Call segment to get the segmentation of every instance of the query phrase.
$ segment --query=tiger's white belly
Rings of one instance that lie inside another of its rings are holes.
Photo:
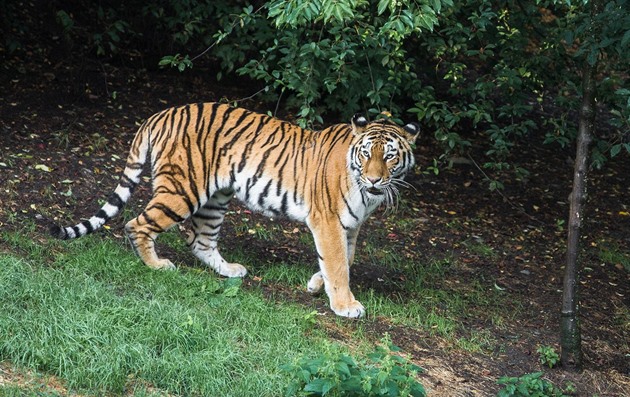
[[[226,184],[225,188],[230,188],[234,190],[234,196],[252,211],[259,212],[269,217],[284,217],[296,221],[306,223],[312,207],[298,194],[278,186],[278,182],[271,178],[264,175],[258,178],[251,177],[237,178],[232,185]],[[359,191],[357,186],[346,194],[340,213],[339,220],[345,228],[355,228],[361,225],[366,218],[383,202],[382,196],[375,196],[365,197]]]
[[[232,187],[235,192],[235,197],[242,202],[251,210],[256,212],[260,212],[269,217],[286,217],[293,220],[301,222],[305,222],[309,212],[309,208],[301,197],[294,195],[293,193],[281,188],[279,189],[277,182],[268,177],[263,176],[255,180],[251,178],[247,178],[243,181],[236,181]]]

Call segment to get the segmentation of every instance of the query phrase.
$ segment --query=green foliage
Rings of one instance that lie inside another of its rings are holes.
[[[506,386],[496,395],[499,397],[566,397],[560,389],[555,386],[549,381],[542,378],[543,373],[541,372],[526,374],[520,377],[503,377],[498,380],[497,384]]]
[[[192,67],[192,62],[188,55],[182,56],[179,54],[170,56],[166,56],[161,59],[159,63],[160,66],[165,66],[176,67],[181,73],[187,68]]]
[[[365,359],[358,361],[354,358],[335,349],[330,348],[323,354],[315,358],[303,358],[292,364],[283,365],[281,369],[293,376],[293,381],[286,391],[285,396],[326,396],[404,396],[425,397],[426,393],[423,386],[417,382],[416,377],[421,368],[412,363],[402,356],[398,355],[399,349],[391,344],[390,340],[384,339],[383,345],[379,346]]]
[[[268,96],[275,94],[295,111],[302,126],[322,124],[324,112],[336,112],[346,119],[359,108],[375,114],[386,108],[397,115],[407,110],[429,127],[446,152],[467,150],[472,133],[486,136],[486,160],[483,164],[491,188],[501,188],[501,176],[511,174],[520,180],[527,171],[507,161],[516,142],[530,140],[541,129],[544,143],[570,144],[576,136],[576,118],[570,114],[577,109],[580,90],[580,76],[575,72],[583,60],[604,55],[607,59],[600,89],[601,102],[606,104],[612,133],[599,139],[594,152],[594,165],[599,166],[625,149],[630,154],[630,105],[630,88],[623,72],[628,56],[628,14],[619,11],[629,5],[627,0],[609,1],[594,22],[597,34],[593,35],[587,9],[581,3],[553,1],[507,1],[498,5],[490,0],[405,2],[344,0],[335,2],[294,0],[290,1],[271,0],[266,5],[266,12],[250,14],[242,30],[231,29],[231,37],[222,36],[216,54],[229,69],[265,83]],[[249,61],[239,67],[235,61],[249,57]],[[240,47],[246,41],[257,45]],[[605,20],[615,20],[609,27]],[[242,13],[236,20],[245,21]]]
[[[419,89],[420,85],[417,74],[413,70],[414,59],[404,45],[406,40],[412,36],[431,29],[437,22],[436,12],[427,4],[423,4],[382,1],[378,3],[378,13],[373,13],[373,2],[346,0],[335,2],[294,0],[296,1],[270,1],[267,5],[268,12],[267,17],[259,16],[259,20],[269,23],[276,33],[249,62],[237,69],[238,73],[264,82],[272,91],[284,96],[289,107],[298,109],[298,123],[304,126],[323,123],[321,115],[327,111],[335,111],[347,119],[359,109],[366,109],[376,114],[385,109],[401,112],[395,98],[405,97],[405,90]],[[432,1],[434,6],[441,9],[442,1]]]
[[[62,29],[63,35],[70,41],[77,39],[89,44],[90,48],[95,51],[96,55],[103,56],[117,53],[122,45],[127,44],[128,37],[135,34],[132,30],[130,21],[125,16],[126,7],[104,7],[99,5],[98,7],[90,7],[85,9],[89,13],[90,23],[96,23],[88,29],[82,23],[87,23],[76,17],[73,12],[62,9],[56,12],[56,20]],[[81,17],[88,16],[83,14]]]
[[[442,146],[445,153],[438,165],[444,165],[450,151],[468,151],[473,136],[485,138],[483,166],[490,188],[501,188],[504,176],[523,177],[524,170],[508,160],[517,143],[547,143],[565,147],[575,140],[581,83],[579,72],[584,61],[592,63],[599,57],[606,62],[599,62],[598,102],[606,125],[593,148],[593,164],[600,167],[611,157],[630,152],[630,82],[625,76],[630,57],[630,13],[630,0],[603,0],[602,11],[590,17],[591,2],[549,0],[496,2],[491,0],[427,0],[408,2],[385,0],[269,0],[265,2],[236,1],[168,0],[148,4],[133,0],[94,7],[56,10],[57,20],[66,36],[85,41],[98,55],[111,56],[128,47],[147,48],[162,55],[159,65],[184,71],[208,56],[221,66],[216,78],[232,73],[260,82],[265,100],[273,101],[295,115],[302,126],[321,126],[325,114],[332,113],[335,120],[347,119],[359,110],[375,115],[386,109],[400,119],[406,111],[418,118]]]
[[[541,346],[536,350],[539,355],[539,359],[540,363],[549,367],[552,368],[557,365],[560,361],[560,357],[552,346]]]

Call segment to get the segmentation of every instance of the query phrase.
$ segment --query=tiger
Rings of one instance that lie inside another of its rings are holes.
[[[140,181],[145,163],[150,160],[152,175],[152,196],[141,213],[125,225],[125,232],[134,250],[144,263],[154,269],[175,269],[173,262],[157,255],[154,242],[159,234],[190,218],[192,232],[187,245],[203,264],[225,277],[244,277],[248,272],[243,265],[226,261],[218,250],[218,237],[230,200],[235,197],[251,210],[275,218],[282,217],[307,224],[314,239],[319,268],[306,285],[309,293],[316,294],[325,289],[331,310],[339,316],[355,318],[365,315],[364,306],[354,297],[349,285],[349,269],[354,260],[358,234],[362,223],[379,205],[394,206],[399,197],[399,188],[410,184],[402,179],[416,165],[412,149],[420,130],[416,122],[401,127],[385,118],[369,122],[363,115],[357,114],[347,124],[336,124],[319,131],[304,128],[271,116],[224,104],[208,102],[173,107],[152,115],[140,126],[134,138],[118,185],[95,215],[73,226],[63,227],[54,225],[49,229],[53,236],[62,239],[72,239],[94,232],[119,213]]]

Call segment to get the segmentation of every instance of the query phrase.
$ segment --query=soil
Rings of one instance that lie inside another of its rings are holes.
[[[545,377],[560,386],[572,381],[580,396],[624,396],[630,388],[630,325],[627,321],[630,302],[630,272],[619,262],[602,260],[601,250],[616,250],[627,253],[630,245],[630,160],[621,156],[609,162],[603,170],[591,170],[582,238],[580,289],[582,332],[586,368],[578,374],[561,368],[545,369],[538,361],[537,347],[544,345],[559,347],[559,317],[564,266],[568,198],[572,183],[572,149],[538,145],[542,139],[534,134],[517,143],[509,160],[531,171],[526,180],[515,180],[506,173],[505,188],[499,192],[490,191],[483,175],[484,137],[471,132],[472,148],[466,157],[452,158],[454,164],[435,175],[427,169],[442,152],[429,131],[423,135],[415,151],[419,170],[407,179],[414,186],[403,193],[406,206],[393,213],[378,212],[364,229],[389,228],[383,245],[392,244],[406,254],[412,263],[429,263],[432,258],[454,257],[461,266],[440,281],[445,286],[463,284],[471,278],[488,280],[489,287],[506,291],[515,297],[513,311],[519,314],[511,324],[495,325],[485,319],[468,317],[465,326],[473,330],[486,330],[502,343],[498,351],[475,353],[464,352],[421,330],[390,323],[386,318],[370,317],[360,324],[376,340],[385,332],[426,371],[421,380],[434,396],[480,396],[497,395],[497,378],[545,370]],[[17,230],[40,214],[59,222],[89,217],[99,206],[99,201],[112,191],[125,162],[128,145],[140,122],[165,107],[200,101],[239,100],[259,91],[255,83],[233,79],[216,83],[212,70],[201,65],[185,73],[141,68],[142,59],[130,57],[107,63],[58,50],[63,47],[54,37],[36,44],[13,56],[1,50],[0,101],[0,229]],[[285,230],[298,229],[299,233],[285,233],[272,243],[244,233],[237,239],[223,238],[223,245],[247,246],[256,255],[286,262],[303,255],[297,235],[307,232],[302,225],[288,225]],[[360,252],[351,278],[355,289],[371,289],[386,296],[406,297],[395,280],[405,275],[405,270],[384,272]],[[327,310],[324,299],[314,301],[301,291],[250,278],[245,283],[261,285],[271,299],[291,298]],[[331,337],[343,338],[356,323],[324,322]],[[136,212],[150,193],[147,182],[138,188],[130,207]],[[253,99],[238,102],[249,109],[265,111],[269,107]],[[122,238],[121,221],[113,221],[107,238]],[[20,376],[10,376],[8,366],[2,366],[0,378],[20,380]],[[254,224],[269,225],[264,218],[251,213]],[[34,231],[34,238],[45,238],[45,229]],[[489,247],[494,255],[483,254],[479,247]],[[414,226],[402,229],[401,219]],[[281,118],[292,119],[292,114],[282,114]],[[239,232],[227,229],[224,236]],[[620,324],[618,313],[626,313]],[[0,240],[0,251],[7,249]]]

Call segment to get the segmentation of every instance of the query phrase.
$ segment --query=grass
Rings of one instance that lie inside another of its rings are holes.
[[[364,324],[318,316],[311,306],[266,299],[256,286],[243,289],[240,280],[222,279],[202,268],[181,266],[177,272],[155,272],[143,265],[126,244],[99,235],[63,242],[43,238],[39,242],[34,226],[26,226],[22,231],[0,234],[10,254],[0,252],[0,360],[39,373],[55,375],[71,390],[100,395],[105,393],[150,396],[166,394],[240,396],[275,396],[283,394],[290,377],[278,368],[302,357],[318,356],[330,350],[325,324],[331,321],[351,339],[342,345],[334,343],[335,348],[364,354],[381,335],[371,335],[364,331]],[[359,261],[382,267],[384,272],[404,269],[405,280],[395,281],[391,293],[383,294],[357,285],[355,292],[369,312],[366,325],[380,317],[398,325],[420,329],[442,339],[455,348],[471,351],[491,350],[494,342],[489,333],[463,329],[461,318],[479,313],[501,319],[510,316],[502,311],[500,293],[478,280],[471,279],[460,285],[445,285],[444,278],[457,270],[457,262],[448,257],[425,264],[412,263],[394,248],[379,248],[371,238],[359,247]],[[287,264],[279,260],[265,260],[254,252],[233,250],[225,255],[227,259],[247,264],[252,276],[262,279],[263,284],[301,290],[316,269],[314,263]],[[57,395],[55,390],[10,385],[0,387],[0,395]],[[164,234],[159,243],[179,252],[188,249],[177,231]],[[313,245],[298,235],[298,244]]]
[[[462,317],[492,318],[492,322],[497,325],[513,317],[516,313],[507,313],[505,307],[515,307],[516,301],[508,305],[504,304],[508,296],[494,288],[492,282],[467,275],[459,283],[460,273],[459,265],[455,259],[449,256],[434,259],[427,263],[414,263],[404,256],[403,251],[395,246],[388,247],[378,246],[378,235],[374,233],[366,238],[366,245],[361,248],[363,261],[371,261],[385,271],[402,272],[403,280],[393,280],[391,289],[400,293],[384,295],[376,293],[371,289],[359,292],[358,297],[370,311],[389,318],[393,323],[422,329],[431,335],[445,338],[446,342],[455,347],[474,352],[490,349],[494,342],[490,334],[462,327]],[[453,284],[446,280],[456,280]]]
[[[23,240],[27,259],[5,254],[0,257],[0,302],[4,315],[0,317],[0,360],[8,360],[19,366],[57,375],[65,380],[70,389],[120,393],[128,387],[130,377],[142,379],[160,389],[179,394],[232,395],[280,395],[287,380],[277,368],[297,356],[313,353],[319,336],[304,320],[307,310],[290,304],[277,305],[267,301],[256,291],[242,292],[232,280],[220,280],[210,273],[193,269],[176,272],[155,272],[141,265],[133,255],[114,242],[97,238],[88,237],[68,243],[69,249],[64,252],[57,243],[50,246],[55,260],[45,264],[41,252],[32,252],[33,245]]]
[[[34,387],[8,386],[0,386],[0,391],[3,397],[62,397],[58,392]]]
[[[603,262],[609,264],[622,266],[627,272],[630,272],[630,251],[625,250],[621,248],[616,244],[609,244],[603,243],[600,248],[599,255],[599,259]]]

